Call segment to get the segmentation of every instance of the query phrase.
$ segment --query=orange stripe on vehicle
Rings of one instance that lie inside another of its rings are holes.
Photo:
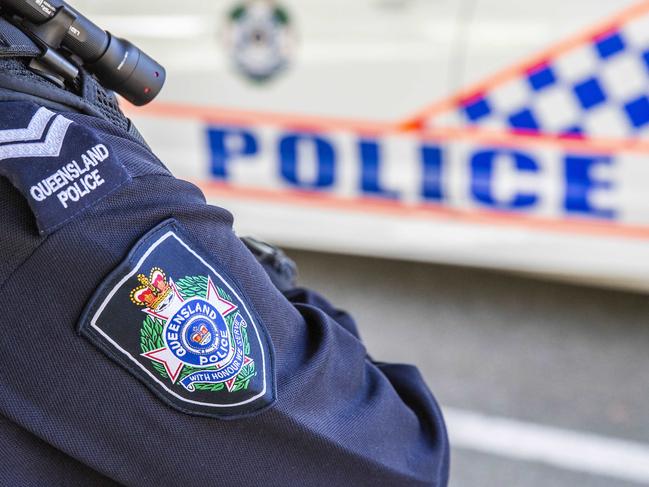
[[[208,123],[222,123],[234,125],[271,125],[280,126],[287,129],[307,131],[320,131],[324,130],[341,131],[346,130],[370,134],[382,133],[395,128],[394,124],[390,123],[332,117],[253,111],[216,107],[209,107],[186,104],[163,102],[155,102],[143,107],[135,107],[122,100],[122,107],[132,116],[143,116],[198,120]]]
[[[357,213],[372,213],[411,218],[419,218],[450,222],[518,227],[538,231],[552,231],[558,233],[649,240],[649,226],[629,225],[610,222],[603,222],[574,217],[561,219],[555,219],[543,217],[534,217],[511,212],[479,210],[461,210],[430,203],[411,205],[385,200],[370,198],[345,198],[305,191],[293,190],[273,190],[238,186],[216,181],[194,181],[203,191],[208,198],[226,198],[256,201],[304,207],[308,207]]]
[[[474,127],[455,128],[451,127],[445,128],[440,127],[426,130],[415,135],[425,140],[429,139],[444,143],[464,141],[485,145],[493,145],[512,148],[540,147],[547,146],[556,147],[566,151],[605,154],[617,154],[621,152],[632,153],[649,153],[649,140],[643,139],[588,138],[589,139],[566,136],[531,132],[502,132],[497,130]]]
[[[178,120],[188,119],[210,124],[219,124],[239,126],[276,126],[288,130],[320,132],[351,132],[359,135],[380,137],[395,134],[409,134],[416,138],[435,140],[446,144],[459,141],[464,141],[508,147],[528,147],[553,146],[566,150],[593,153],[615,153],[620,152],[649,153],[649,140],[641,139],[598,138],[585,138],[520,131],[505,132],[477,127],[432,127],[416,133],[385,123],[346,119],[317,117],[225,109],[214,107],[201,107],[190,105],[162,103],[154,103],[149,106],[141,108],[125,107],[131,117],[139,117],[168,118]]]

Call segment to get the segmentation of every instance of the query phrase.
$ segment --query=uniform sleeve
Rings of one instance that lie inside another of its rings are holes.
[[[32,252],[7,278],[0,289],[0,309],[5,325],[0,342],[0,413],[18,427],[102,477],[125,485],[152,486],[196,485],[323,486],[339,485],[444,486],[448,476],[448,441],[440,410],[418,371],[414,367],[370,362],[352,319],[315,294],[298,289],[283,296],[232,230],[232,215],[224,209],[207,205],[201,193],[192,185],[163,174],[146,174],[139,159],[130,183],[44,239],[36,239],[32,219],[14,218],[16,210],[0,203],[4,217],[16,222],[15,234],[28,233]],[[76,332],[77,323],[94,294],[150,230],[169,218],[175,220],[214,268],[223,269],[267,333],[273,349],[272,372],[276,387],[276,401],[263,411],[228,420],[196,416],[173,409],[143,385],[133,373]]]
[[[295,305],[303,305],[318,308],[333,320],[359,340],[361,339],[355,320],[345,311],[336,308],[325,298],[316,292],[308,289],[296,287],[283,293],[289,301]]]
[[[260,315],[268,330],[275,349],[278,392],[276,405],[263,420],[278,415],[289,422],[279,421],[293,435],[302,432],[296,437],[297,447],[289,463],[317,465],[331,453],[345,480],[339,485],[374,485],[381,482],[385,485],[445,485],[448,451],[445,428],[437,405],[418,371],[411,366],[372,364],[351,316],[337,310],[316,293],[300,290],[293,291],[290,301],[275,288],[257,262],[249,257],[245,248],[231,230],[230,225],[217,226],[213,222],[224,219],[207,215],[229,215],[223,210],[201,204],[196,209],[201,216],[195,221],[187,218],[186,225],[193,230],[197,239],[204,241],[206,235],[219,235],[220,244],[210,251],[214,257],[223,256],[227,265]],[[331,474],[331,467],[313,474],[323,483]],[[316,448],[320,453],[315,456],[299,454],[300,449]]]

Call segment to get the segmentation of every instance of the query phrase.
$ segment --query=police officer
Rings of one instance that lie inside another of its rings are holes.
[[[447,485],[449,446],[440,410],[416,368],[372,361],[362,343],[352,318],[315,293],[293,286],[291,266],[273,249],[255,241],[242,242],[232,231],[232,216],[225,209],[207,205],[199,189],[174,177],[150,150],[118,107],[114,96],[84,70],[63,86],[35,72],[33,60],[43,55],[43,48],[10,22],[0,18],[0,428],[0,486],[106,485],[161,486],[247,485],[252,486],[374,486]]]

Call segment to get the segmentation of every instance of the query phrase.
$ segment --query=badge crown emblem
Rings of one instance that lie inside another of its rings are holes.
[[[130,296],[133,303],[139,306],[145,306],[150,309],[155,310],[159,308],[162,304],[166,302],[172,291],[171,287],[167,281],[166,276],[163,270],[159,268],[153,268],[148,279],[144,274],[140,274],[136,277],[142,285],[132,291]]]

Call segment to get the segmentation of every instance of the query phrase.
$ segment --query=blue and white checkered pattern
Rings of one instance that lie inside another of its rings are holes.
[[[461,103],[459,109],[461,119],[473,125],[489,128],[594,137],[649,137],[649,18],[645,16],[625,25],[617,30],[605,33],[595,38],[590,42],[537,66],[523,74],[484,93],[475,94]]]

